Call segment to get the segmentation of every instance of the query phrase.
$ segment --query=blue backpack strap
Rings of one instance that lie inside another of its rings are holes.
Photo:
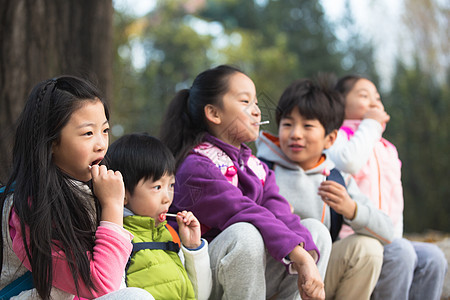
[[[155,250],[159,250],[172,251],[178,253],[180,249],[179,245],[174,242],[171,241],[167,242],[145,242],[133,243],[133,246],[132,255],[136,252],[146,249]]]
[[[0,291],[0,299],[10,299],[11,297],[19,295],[22,292],[28,290],[33,289],[34,287],[33,279],[31,271],[27,271],[25,274],[20,277],[16,279],[6,286],[1,290]],[[13,192],[15,187],[15,182],[13,182],[10,187],[9,192]],[[6,186],[2,186],[0,189],[0,193],[4,193],[6,189]]]
[[[10,299],[11,297],[19,295],[21,292],[35,288],[34,287],[32,273],[28,270],[26,273],[9,284],[1,290],[0,291],[0,299]]]
[[[10,187],[9,192],[13,192],[15,188],[15,182],[13,182]],[[0,189],[0,193],[4,193],[6,189],[6,185],[2,186]]]
[[[343,224],[343,216],[330,207],[331,223],[330,229],[331,237],[333,242],[337,240],[338,236]],[[345,181],[338,169],[335,168],[330,171],[330,175],[327,178],[327,180],[334,181],[340,184],[345,187],[346,187]]]

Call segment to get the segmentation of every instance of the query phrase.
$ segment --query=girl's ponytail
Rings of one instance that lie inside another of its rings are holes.
[[[169,147],[176,159],[177,168],[187,155],[191,149],[202,141],[204,134],[209,130],[205,120],[204,107],[209,104],[222,107],[222,100],[223,96],[228,90],[228,80],[230,76],[236,73],[243,73],[238,69],[232,66],[222,65],[215,68],[209,69],[199,74],[195,79],[190,89],[185,89],[178,92],[171,102],[167,111],[161,127],[160,140]]]
[[[187,154],[190,148],[191,148],[201,141],[203,134],[200,134],[206,130],[204,127],[203,122],[195,122],[200,124],[195,124],[189,114],[188,104],[190,93],[190,89],[183,89],[178,92],[171,102],[166,112],[160,134],[161,141],[168,147],[175,157],[177,167]]]

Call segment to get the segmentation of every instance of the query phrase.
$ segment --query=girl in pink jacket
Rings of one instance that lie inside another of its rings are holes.
[[[41,82],[32,90],[19,120],[13,152],[13,171],[0,198],[2,231],[1,248],[2,259],[0,289],[1,298],[24,299],[72,299],[76,296],[86,298],[119,299],[154,299],[146,291],[134,288],[119,291],[127,262],[132,249],[132,235],[122,228],[124,195],[124,184],[120,173],[107,170],[105,166],[99,166],[108,148],[109,116],[106,104],[95,87],[82,79],[70,76],[63,76]],[[24,289],[10,289],[24,278],[30,278],[30,284]]]
[[[346,119],[339,131],[337,140],[328,151],[328,155],[335,163],[337,168],[353,175],[361,191],[369,197],[375,206],[390,216],[394,225],[395,239],[391,244],[384,246],[384,254],[383,265],[379,280],[372,294],[372,299],[439,299],[442,291],[443,283],[447,267],[447,262],[443,253],[437,246],[427,243],[411,242],[403,238],[403,207],[404,203],[401,179],[401,163],[394,145],[382,137],[382,133],[390,117],[385,111],[376,87],[372,82],[365,78],[351,75],[341,78],[335,88],[344,96],[346,105],[345,115]],[[351,234],[352,230],[348,227],[341,229],[341,237]]]

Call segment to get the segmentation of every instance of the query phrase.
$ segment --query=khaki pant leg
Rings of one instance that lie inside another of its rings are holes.
[[[370,296],[377,282],[381,270],[383,259],[383,247],[379,241],[373,238],[366,236],[354,234],[334,243],[332,249],[325,278],[325,285],[326,299],[338,299],[359,300],[370,299]]]

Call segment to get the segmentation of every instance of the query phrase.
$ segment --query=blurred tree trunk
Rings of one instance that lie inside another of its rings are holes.
[[[0,182],[4,182],[7,178],[11,165],[11,151],[13,143],[16,121],[33,86],[42,80],[63,74],[77,75],[91,80],[101,89],[107,99],[111,99],[112,83],[113,9],[112,0],[93,1],[89,0],[0,0],[0,178]]]

